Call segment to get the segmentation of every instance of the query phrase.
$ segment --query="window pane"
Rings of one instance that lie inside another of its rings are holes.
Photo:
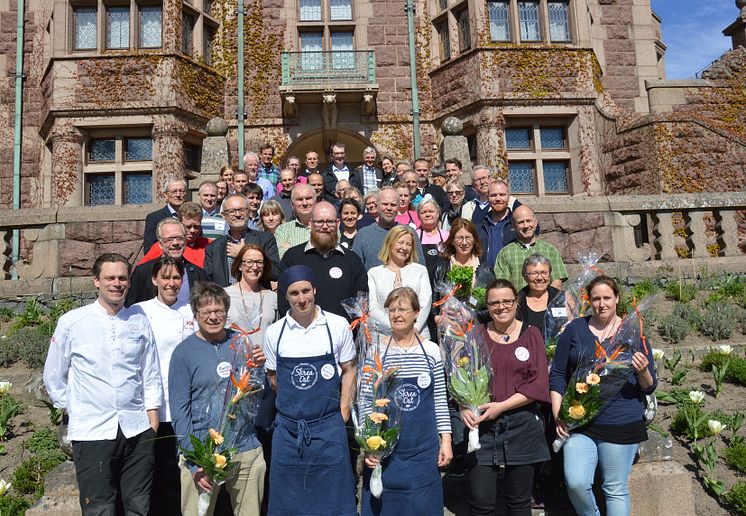
[[[184,146],[185,160],[185,164],[188,169],[196,171],[199,171],[201,167],[201,147],[193,144],[185,143]]]
[[[115,161],[115,140],[111,139],[109,140],[91,140],[90,145],[90,154],[89,161]]]
[[[90,8],[76,8],[74,11],[75,32],[74,37],[74,50],[96,49],[97,29],[97,10],[94,6]]]
[[[451,55],[450,46],[450,37],[448,28],[447,21],[439,24],[437,28],[438,33],[439,37],[440,49],[440,55],[441,61],[449,60]]]
[[[330,0],[330,20],[334,21],[339,20],[352,20],[352,0]]]
[[[546,192],[551,193],[569,193],[567,166],[567,162],[548,162],[543,162],[544,187]]]
[[[125,159],[128,161],[146,161],[152,159],[152,138],[130,138],[126,140],[126,155]]]
[[[124,177],[124,204],[150,204],[152,201],[152,177],[151,173],[139,173],[135,174],[126,174]]]
[[[88,184],[89,196],[89,200],[88,204],[92,206],[114,204],[115,198],[114,175],[87,175],[86,178]]]
[[[551,41],[570,41],[569,18],[569,7],[567,2],[548,2],[548,8],[550,32],[550,37]]]
[[[106,11],[107,15],[106,24],[106,47],[110,49],[129,48],[129,7],[108,7]]]
[[[301,35],[301,50],[303,53],[301,57],[301,65],[304,70],[315,69],[319,69],[323,67],[322,42],[322,33],[313,33],[303,32]]]
[[[334,32],[331,34],[332,50],[334,51],[332,57],[332,65],[334,69],[345,69],[354,68],[355,64],[353,48],[353,32]]]
[[[207,65],[212,65],[212,52],[214,36],[214,28],[206,24],[203,27],[203,56],[204,60]]]
[[[188,55],[192,55],[193,50],[192,43],[193,37],[194,17],[184,12],[182,22],[182,52]]]
[[[493,41],[510,41],[509,18],[509,5],[507,1],[488,1],[490,29],[490,36]]]
[[[543,149],[565,149],[564,129],[560,127],[554,128],[547,128],[543,127],[540,129],[541,145]]]
[[[140,46],[143,48],[157,48],[162,46],[162,11],[160,6],[149,6],[145,7],[140,7]]]
[[[531,130],[528,128],[509,128],[505,130],[506,148],[509,149],[527,149],[531,148]]]
[[[321,0],[300,0],[300,21],[321,21]]]
[[[510,191],[516,193],[535,193],[534,178],[534,168],[532,163],[524,163],[509,163],[509,181]]]
[[[540,35],[539,20],[539,6],[538,2],[519,2],[519,17],[521,37],[521,41],[537,41],[541,39]]]
[[[460,51],[463,51],[469,49],[471,45],[470,27],[469,20],[469,11],[465,9],[458,14],[459,33],[459,37]]]

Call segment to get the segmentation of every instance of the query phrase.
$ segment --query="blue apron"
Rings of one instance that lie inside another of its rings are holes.
[[[339,516],[356,515],[355,489],[349,457],[347,436],[340,410],[340,379],[334,354],[331,334],[327,323],[326,327],[329,340],[329,353],[314,357],[286,358],[279,355],[279,346],[287,323],[285,319],[278,339],[276,349],[277,415],[272,440],[272,467],[270,471],[269,515],[282,516],[300,515],[309,516]],[[326,380],[323,373],[332,370],[333,374]]]
[[[400,437],[391,455],[382,462],[383,470],[382,474],[383,490],[381,497],[377,499],[371,495],[369,486],[372,469],[365,465],[364,472],[362,506],[361,515],[430,516],[443,514],[443,494],[440,474],[437,466],[439,449],[439,443],[434,398],[434,375],[419,336],[417,340],[429,369],[429,385],[424,388],[419,387],[418,377],[397,377],[394,389],[393,401],[401,409],[400,422]],[[384,369],[386,361],[387,347],[383,357]]]

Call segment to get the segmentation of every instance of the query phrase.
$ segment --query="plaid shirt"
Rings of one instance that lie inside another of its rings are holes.
[[[269,168],[265,168],[264,164],[260,164],[258,172],[258,176],[267,179],[272,185],[272,192],[276,187],[280,178],[280,168],[273,164]]]
[[[536,254],[540,254],[547,258],[552,264],[552,271],[550,282],[559,279],[564,280],[568,277],[566,269],[559,252],[556,247],[542,240],[536,238],[533,244],[526,245],[518,241],[514,241],[503,248],[499,253],[496,260],[494,270],[496,278],[502,278],[510,280],[518,291],[528,284],[522,276],[522,269],[525,259],[531,255]]]
[[[370,191],[378,188],[376,172],[376,167],[370,167],[370,168],[365,165],[361,166],[364,191],[363,193],[366,194]]]
[[[298,220],[294,220],[282,224],[276,228],[274,234],[277,244],[279,256],[281,259],[285,252],[290,248],[310,240],[310,227],[303,225]]]

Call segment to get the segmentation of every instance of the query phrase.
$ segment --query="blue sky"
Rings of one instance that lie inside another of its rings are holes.
[[[652,9],[662,18],[663,41],[668,46],[665,58],[668,79],[683,79],[690,78],[732,47],[730,39],[723,36],[722,31],[738,17],[738,11],[733,0],[651,0]]]

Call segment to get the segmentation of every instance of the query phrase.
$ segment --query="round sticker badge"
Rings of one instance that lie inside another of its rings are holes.
[[[326,364],[322,367],[321,371],[321,375],[323,379],[328,380],[332,379],[334,375],[334,366],[330,364]]]
[[[217,365],[216,371],[219,377],[224,379],[229,377],[232,369],[230,362],[224,361]]]
[[[396,405],[399,409],[407,412],[415,410],[419,406],[420,400],[420,389],[413,384],[407,383],[402,385],[401,385],[395,390],[393,398]]]
[[[338,279],[342,277],[343,273],[343,271],[338,267],[332,267],[329,271],[329,276],[334,279]]]
[[[419,387],[424,389],[430,386],[431,380],[429,373],[423,372],[418,376],[417,381]]]
[[[516,348],[515,353],[516,358],[521,361],[524,362],[528,360],[530,355],[528,349],[522,346]]]
[[[313,364],[307,363],[300,363],[291,371],[291,382],[296,389],[303,390],[307,390],[314,386],[318,378],[318,370]]]

